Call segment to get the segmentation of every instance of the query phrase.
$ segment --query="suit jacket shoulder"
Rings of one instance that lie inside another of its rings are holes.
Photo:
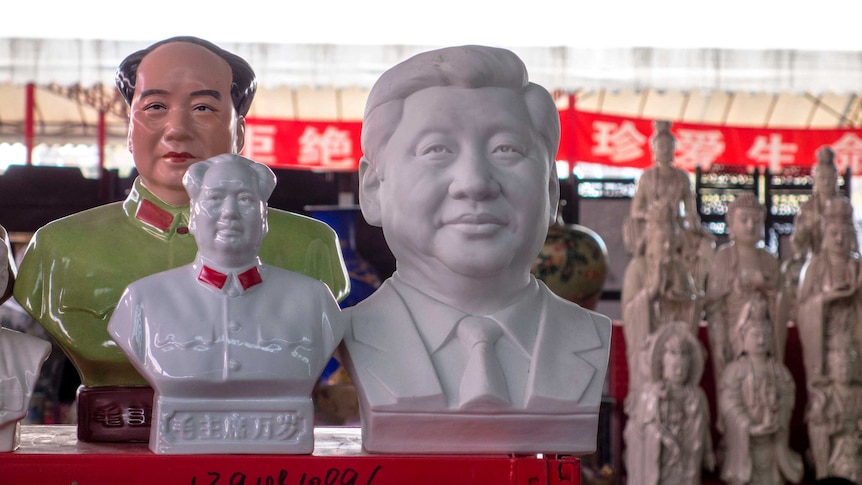
[[[345,350],[344,354],[345,366],[356,384],[361,399],[369,402],[371,406],[378,408],[409,406],[412,410],[440,410],[446,407],[446,399],[431,360],[408,308],[392,285],[391,280],[387,280],[372,295],[355,306],[346,310],[350,324],[344,336]]]
[[[606,316],[583,308],[556,295],[540,282],[544,303],[543,318],[539,328],[528,390],[527,408],[543,409],[553,413],[576,409],[597,411],[601,400],[610,352],[611,320]]]

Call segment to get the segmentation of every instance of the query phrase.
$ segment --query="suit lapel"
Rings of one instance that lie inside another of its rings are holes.
[[[369,359],[354,360],[358,372],[366,372],[384,388],[395,400],[394,407],[400,410],[441,409],[448,406],[432,362],[406,305],[391,283],[387,280],[368,300],[367,311],[361,311],[357,306],[353,318],[353,332],[356,342],[372,347],[363,351],[371,354]]]
[[[590,393],[599,396],[603,382],[596,382],[603,379],[607,362],[610,325],[605,329],[594,321],[595,314],[556,297],[543,284],[542,289],[543,300],[542,311],[527,389],[526,408],[556,410],[575,410],[575,405],[589,388],[599,388],[599,393]],[[599,405],[598,401],[594,403],[580,403]]]

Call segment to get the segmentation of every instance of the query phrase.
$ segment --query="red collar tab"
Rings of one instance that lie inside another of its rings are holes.
[[[143,199],[137,209],[135,217],[145,223],[164,232],[170,230],[174,217],[171,213],[159,207],[155,204],[147,199]]]
[[[228,278],[228,275],[203,264],[199,275],[198,280],[219,289],[223,288]],[[258,269],[256,266],[238,275],[237,278],[244,291],[263,282]]]
[[[198,280],[219,289],[223,288],[227,280],[227,275],[205,265],[201,269]]]
[[[237,276],[238,279],[243,288],[243,290],[247,290],[252,287],[263,282],[257,267],[255,266]]]

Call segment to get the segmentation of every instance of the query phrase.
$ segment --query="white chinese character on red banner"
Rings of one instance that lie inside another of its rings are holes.
[[[246,126],[245,135],[245,146],[242,154],[246,157],[265,164],[275,164],[277,160],[275,153],[275,139],[277,131],[276,126],[272,125],[255,124]]]
[[[859,162],[862,162],[862,140],[854,133],[846,133],[837,141],[831,146],[835,153],[836,164],[842,173],[849,167],[852,174],[859,174],[862,169]]]
[[[595,143],[592,149],[592,155],[608,157],[613,162],[626,162],[639,159],[644,156],[644,144],[647,140],[646,136],[638,131],[634,124],[630,121],[624,121],[618,125],[612,122],[594,121],[593,126],[593,133],[592,138]]]
[[[675,160],[675,165],[682,169],[693,170],[698,167],[705,169],[709,168],[725,151],[726,146],[722,132],[718,130],[704,130],[676,129],[677,141]]]
[[[773,133],[768,136],[761,135],[756,137],[754,142],[747,152],[747,157],[761,164],[767,164],[772,172],[777,173],[781,171],[783,165],[791,165],[795,160],[795,155],[798,150],[798,146],[793,143],[782,143],[782,135]]]
[[[350,168],[356,165],[353,155],[353,141],[348,131],[329,126],[321,133],[317,128],[308,126],[299,139],[299,150],[298,163],[306,165],[318,165],[324,168]]]

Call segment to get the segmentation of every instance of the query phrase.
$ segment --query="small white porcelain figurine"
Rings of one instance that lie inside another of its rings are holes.
[[[826,376],[825,367],[826,349],[850,342],[858,349],[862,335],[862,267],[862,261],[856,251],[856,233],[852,206],[847,198],[832,198],[824,205],[820,221],[822,237],[820,252],[809,259],[802,269],[798,298],[797,324],[802,346],[807,382],[812,383]]]
[[[609,353],[610,319],[557,297],[529,272],[550,227],[554,222],[560,192],[554,163],[559,141],[559,117],[552,98],[544,88],[529,82],[524,63],[509,50],[480,46],[458,46],[421,53],[387,70],[372,88],[366,104],[362,138],[364,155],[360,165],[360,205],[366,221],[380,227],[397,261],[397,271],[372,296],[350,309],[353,327],[345,335],[347,367],[359,392],[364,449],[374,453],[585,453],[595,450],[599,407]]]
[[[779,262],[775,255],[766,250],[762,243],[765,214],[765,209],[752,191],[738,195],[729,205],[726,216],[731,240],[719,248],[713,259],[706,285],[706,318],[709,323],[709,337],[715,382],[720,382],[725,365],[741,352],[741,342],[737,341],[732,328],[737,321],[744,304],[755,297],[767,301],[774,312],[779,276]],[[775,342],[770,350],[780,363],[784,361],[784,346],[786,339],[786,325],[779,328],[777,324],[774,332]]]
[[[795,403],[795,384],[787,367],[773,356],[771,350],[774,344],[772,324],[765,300],[755,298],[744,304],[733,330],[742,346],[736,358],[725,367],[719,387],[718,407],[725,430],[726,454],[720,477],[730,485],[781,485],[788,481],[798,484],[803,474],[802,458],[788,446],[790,417]]]
[[[683,238],[674,207],[660,203],[646,214],[645,224],[634,257],[626,268],[621,295],[621,305],[629,375],[629,395],[636,391],[641,384],[649,379],[639,362],[641,349],[648,337],[656,332],[665,324],[676,322],[686,322],[689,333],[696,335],[700,314],[701,295],[697,288],[692,274],[682,255],[683,247]]]
[[[835,163],[835,152],[830,146],[823,146],[815,153],[816,163],[812,170],[813,181],[811,197],[803,203],[794,219],[793,230],[791,237],[794,247],[797,251],[814,255],[820,252],[822,245],[823,234],[821,222],[827,204],[831,199],[844,198],[838,191],[839,173]]]
[[[8,329],[0,328],[0,452],[12,452],[18,447],[20,432],[19,421],[24,418],[28,410],[29,402],[41,368],[52,348],[49,342],[33,336]],[[10,296],[15,274],[14,262],[11,258],[11,252],[5,227],[0,226],[0,240],[3,244],[0,248],[0,297],[0,304]]]
[[[650,147],[655,165],[644,171],[638,181],[636,191],[632,200],[630,214],[623,224],[624,240],[630,253],[635,253],[646,224],[646,219],[656,206],[669,206],[678,220],[682,242],[680,259],[688,266],[698,289],[702,292],[715,248],[715,237],[702,226],[697,210],[694,192],[688,172],[673,165],[677,141],[671,130],[671,122],[657,119],[654,123],[654,133],[650,140]]]
[[[313,386],[343,334],[344,324],[337,303],[326,285],[310,277],[261,263],[257,254],[267,230],[267,200],[276,186],[275,176],[267,166],[227,153],[193,165],[182,180],[191,198],[190,229],[198,245],[197,258],[190,264],[140,279],[127,287],[107,329],[155,391],[150,449],[160,454],[225,453],[309,453],[313,451],[313,407],[311,397]]]
[[[814,463],[817,479],[833,476],[848,478],[857,484],[862,477],[862,435],[862,383],[859,379],[859,366],[858,349],[849,342],[845,342],[827,350],[827,366],[829,379],[818,381],[809,386],[809,408],[807,412],[808,431],[811,444],[810,448]]]
[[[710,420],[706,395],[699,385],[705,363],[705,350],[684,322],[669,322],[646,339],[641,354],[648,380],[634,394],[630,394],[628,418],[624,433],[626,446],[625,458],[628,485],[681,484],[699,485],[703,467],[712,470],[715,464],[709,425]]]
[[[813,183],[811,196],[800,207],[794,219],[793,230],[790,239],[792,253],[782,264],[780,271],[780,291],[777,298],[777,320],[780,326],[786,326],[790,322],[800,325],[800,318],[808,318],[799,314],[801,302],[806,296],[799,294],[803,268],[808,261],[822,252],[825,238],[824,225],[827,207],[835,200],[844,201],[838,205],[849,205],[849,200],[838,191],[839,172],[835,162],[835,152],[830,146],[822,146],[816,152],[816,163],[812,169]],[[848,241],[850,250],[856,252],[855,234],[852,241]]]

